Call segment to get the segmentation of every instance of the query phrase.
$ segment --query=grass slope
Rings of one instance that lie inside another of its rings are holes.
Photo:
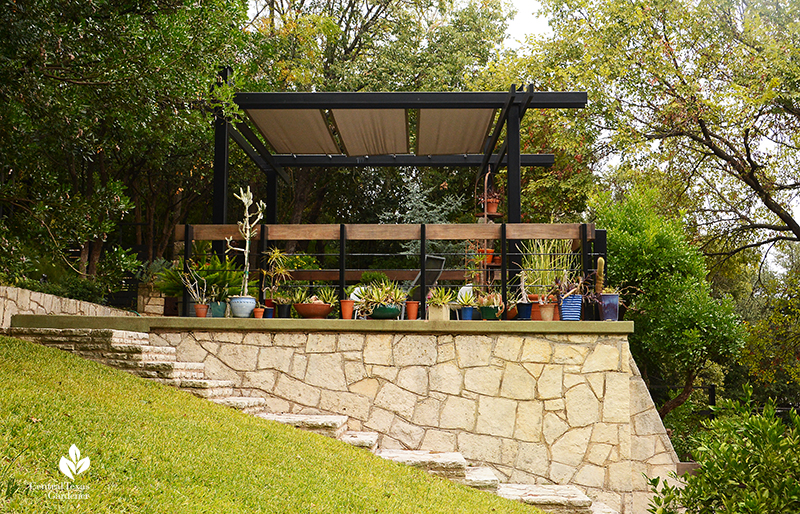
[[[432,477],[421,471],[391,463],[337,441],[255,418],[192,396],[77,357],[68,353],[10,338],[0,337],[0,512],[29,513],[53,512],[88,513],[267,513],[441,513],[538,512],[532,508]],[[58,469],[59,462],[73,444],[91,461],[90,468],[70,481]],[[89,488],[68,491],[44,489],[68,485]],[[87,498],[74,499],[80,493]]]

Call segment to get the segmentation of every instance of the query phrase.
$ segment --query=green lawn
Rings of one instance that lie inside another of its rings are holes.
[[[74,356],[64,352],[0,336],[0,512],[29,513],[59,512],[80,513],[203,513],[216,514],[241,512],[366,513],[439,513],[538,512],[532,508],[429,476],[424,472],[386,461],[337,441],[255,418],[192,396]],[[59,471],[59,461],[74,443],[91,466],[72,481]],[[67,484],[85,489],[47,490]]]

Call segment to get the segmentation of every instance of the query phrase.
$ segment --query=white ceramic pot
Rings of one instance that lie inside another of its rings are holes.
[[[257,304],[256,299],[250,296],[232,296],[229,301],[231,309],[231,316],[238,318],[248,318],[252,316],[252,313]]]

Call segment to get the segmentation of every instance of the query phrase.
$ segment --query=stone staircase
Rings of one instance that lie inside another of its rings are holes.
[[[594,502],[575,486],[514,484],[501,483],[490,467],[471,467],[460,453],[416,450],[377,449],[380,434],[376,432],[347,431],[348,416],[335,415],[268,414],[265,399],[260,397],[237,396],[233,381],[205,379],[204,363],[181,362],[176,359],[175,347],[150,346],[147,334],[112,330],[66,329],[11,329],[10,335],[64,350],[147,379],[177,388],[213,402],[254,415],[266,420],[281,423],[336,439],[374,453],[379,457],[422,469],[430,473],[482,491],[490,492],[511,500],[519,501],[553,514],[618,514],[614,510],[601,503]]]

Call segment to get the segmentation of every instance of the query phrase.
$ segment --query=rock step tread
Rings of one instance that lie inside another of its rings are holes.
[[[340,436],[339,439],[344,442],[353,446],[366,449],[371,451],[376,448],[379,437],[379,433],[375,432],[351,431],[347,431]]]
[[[155,379],[159,378],[166,379],[176,379],[178,383],[172,384],[176,387],[180,387],[180,380],[194,380],[203,379],[204,375],[204,370],[200,369],[174,369],[160,370],[138,369],[128,369],[127,371],[141,377]]]
[[[171,346],[158,346],[147,344],[140,344],[128,342],[120,343],[122,342],[112,342],[110,345],[110,350],[114,352],[131,353],[139,354],[144,353],[149,353],[176,354],[176,348]]]
[[[465,471],[465,477],[462,483],[468,486],[479,490],[491,492],[496,492],[500,482],[492,468],[488,467],[467,467]]]
[[[188,379],[181,382],[181,388],[204,389],[208,389],[224,387],[233,387],[236,382],[229,380],[198,379]]]
[[[329,437],[338,439],[345,431],[348,417],[339,415],[312,415],[263,413],[257,415],[264,419],[281,423]]]
[[[519,501],[532,505],[546,512],[553,514],[592,514],[591,506],[593,501],[576,487],[569,485],[540,485],[518,484],[500,484],[497,491],[498,495],[507,499]]]
[[[169,371],[174,369],[175,360],[164,360],[160,361],[154,360],[147,360],[107,359],[106,361],[107,365],[123,370],[140,369],[159,371]]]
[[[261,397],[237,397],[230,396],[226,397],[209,398],[212,402],[232,408],[248,413],[252,413],[257,412],[266,405],[266,400]]]
[[[464,479],[466,472],[466,461],[460,453],[456,452],[434,452],[419,450],[391,450],[387,449],[377,451],[376,454],[380,457],[400,463],[424,469],[431,473],[445,478],[456,479]]]

